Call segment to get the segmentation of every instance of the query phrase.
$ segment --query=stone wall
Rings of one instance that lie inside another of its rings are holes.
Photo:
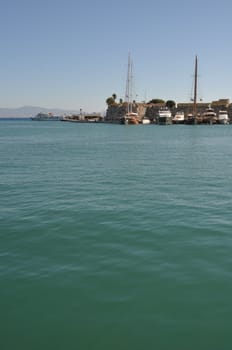
[[[116,104],[109,106],[108,107],[106,113],[105,121],[108,122],[116,123],[120,123],[120,119],[124,116],[125,116],[127,112],[127,108],[128,104],[127,103],[124,103],[120,104]],[[138,120],[141,120],[142,118],[145,114],[146,109],[146,105],[142,103],[133,103],[132,106],[132,112],[137,113],[138,115]]]

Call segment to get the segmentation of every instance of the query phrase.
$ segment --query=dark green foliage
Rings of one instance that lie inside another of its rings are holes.
[[[166,101],[166,105],[165,103],[166,107],[168,107],[169,109],[173,109],[176,105],[175,101],[171,100]]]
[[[161,99],[153,99],[149,101],[148,104],[162,104],[163,103],[164,105],[165,101]]]

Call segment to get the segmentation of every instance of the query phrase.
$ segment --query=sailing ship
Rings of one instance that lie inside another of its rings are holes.
[[[128,66],[127,73],[126,88],[125,99],[127,108],[127,112],[126,113],[121,119],[121,123],[124,124],[132,124],[136,125],[139,124],[138,115],[138,113],[134,112],[133,107],[133,94],[132,90],[133,70],[133,63],[129,52],[128,59]]]

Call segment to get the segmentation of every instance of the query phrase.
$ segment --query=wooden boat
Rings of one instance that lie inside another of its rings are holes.
[[[121,124],[130,125],[135,125],[139,124],[138,118],[138,114],[137,113],[129,112],[125,114],[125,116],[121,118]]]

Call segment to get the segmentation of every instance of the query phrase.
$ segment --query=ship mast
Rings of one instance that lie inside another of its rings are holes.
[[[129,52],[128,57],[128,61],[127,76],[126,85],[125,100],[127,103],[127,111],[128,113],[132,112],[132,76],[133,66],[130,54]]]
[[[197,82],[198,66],[198,60],[196,55],[195,60],[195,64],[194,81],[194,93],[193,110],[193,115],[195,119],[197,115]]]

